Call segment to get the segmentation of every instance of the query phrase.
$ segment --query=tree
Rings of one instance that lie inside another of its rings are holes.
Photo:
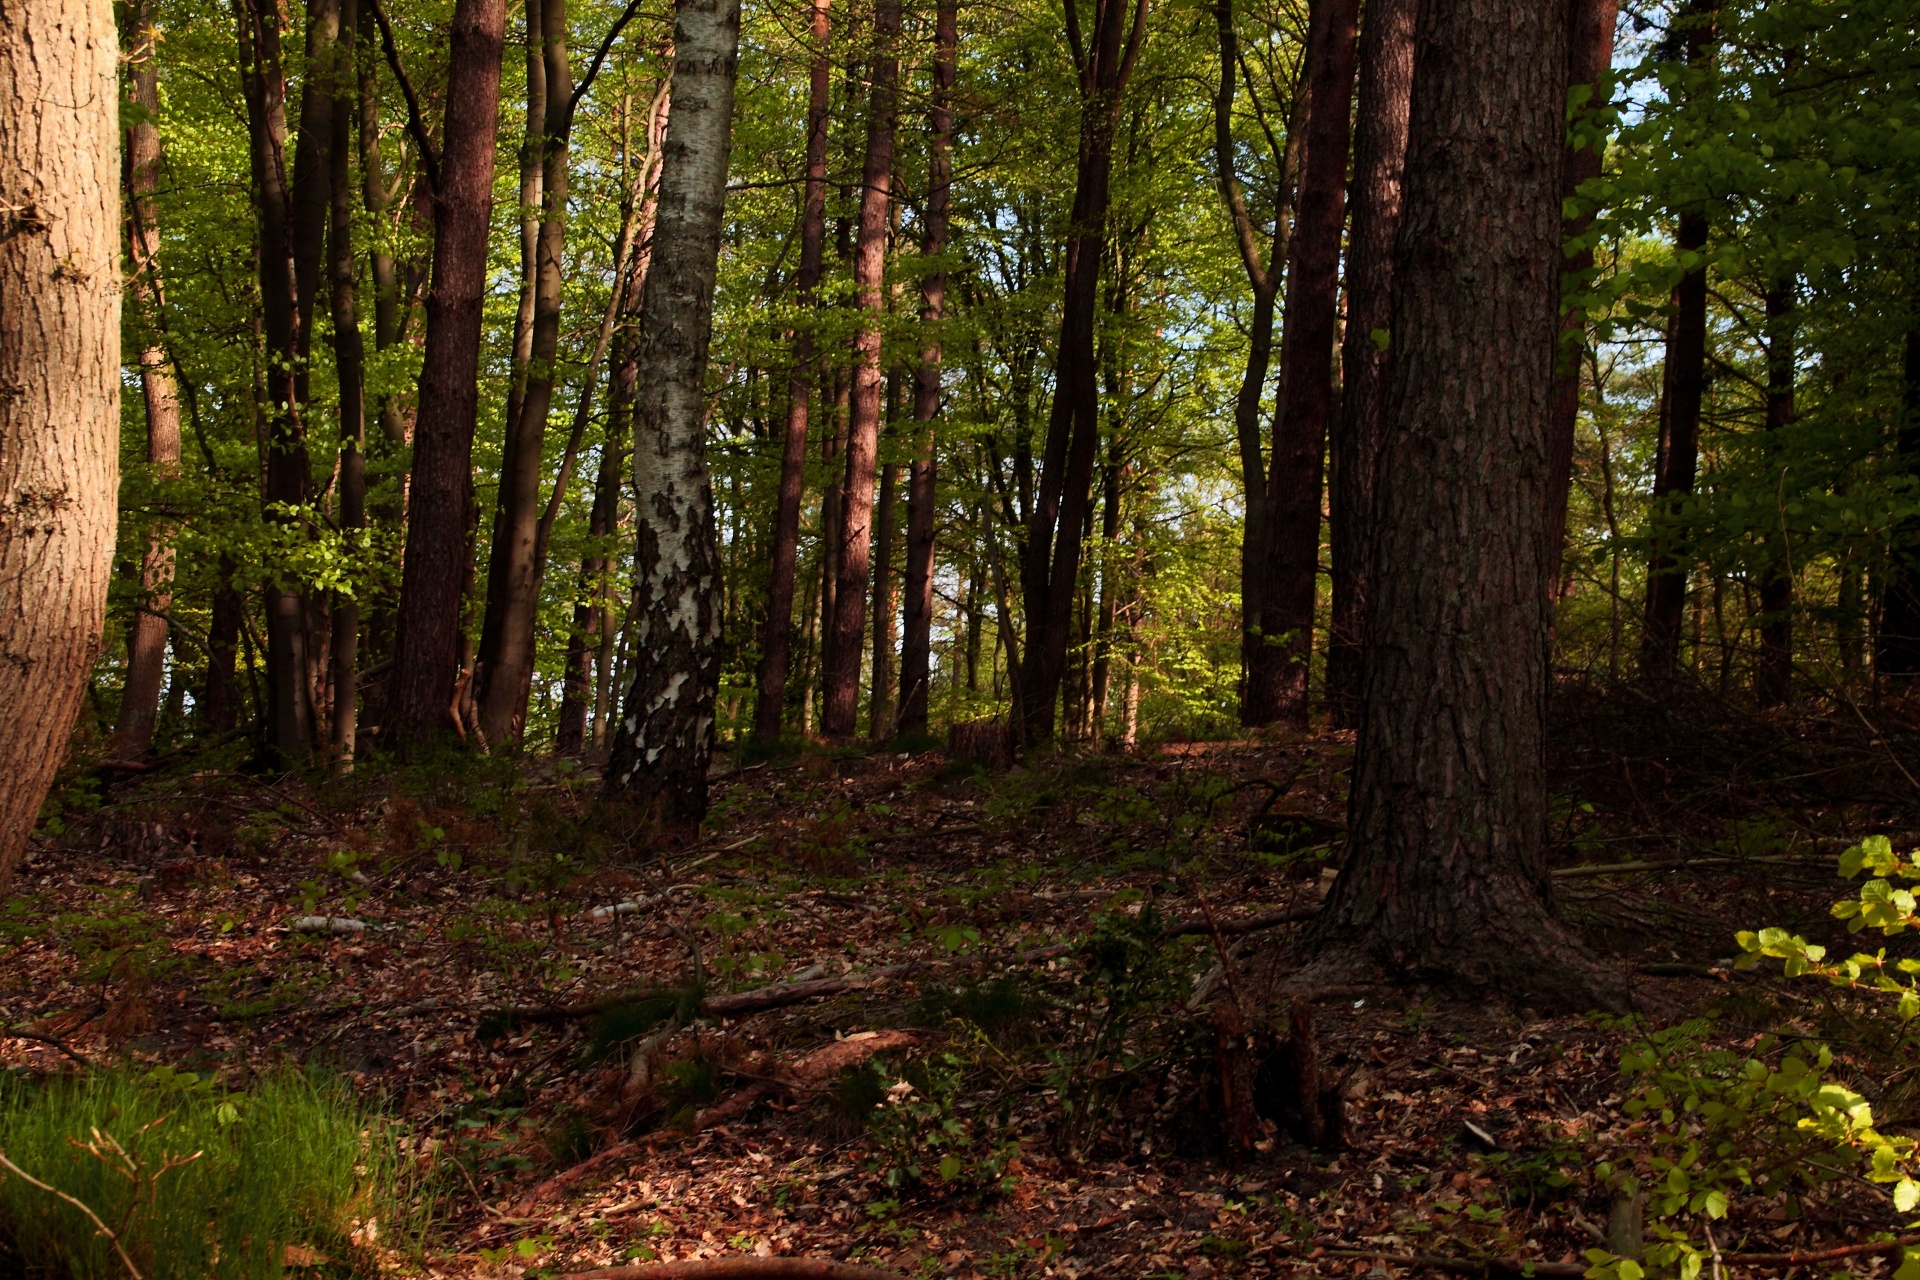
[[[1311,979],[1382,966],[1398,974],[1499,991],[1557,1007],[1619,1007],[1625,989],[1593,963],[1553,915],[1546,855],[1545,715],[1549,665],[1544,522],[1549,460],[1548,419],[1558,315],[1567,26],[1564,8],[1516,0],[1430,0],[1421,10],[1394,278],[1389,422],[1374,521],[1375,559],[1366,620],[1369,644],[1351,795],[1348,857],[1308,938]]]
[[[471,558],[471,459],[477,407],[477,378],[482,328],[504,24],[504,0],[456,0],[452,23],[442,149],[432,147],[411,88],[407,89],[410,131],[421,154],[434,208],[432,274],[426,307],[425,354],[420,376],[390,718],[396,741],[418,745],[462,728],[452,709],[461,670],[461,596]],[[402,80],[390,25],[376,6],[388,60]]]
[[[1784,704],[1791,697],[1793,664],[1793,565],[1787,532],[1783,527],[1768,537],[1770,556],[1760,586],[1760,649],[1755,668],[1754,693],[1760,706]],[[1780,451],[1779,436],[1794,422],[1796,369],[1795,336],[1797,283],[1791,277],[1775,281],[1765,294],[1766,348],[1765,428],[1770,439],[1770,451],[1777,457]]]
[[[120,319],[117,41],[111,6],[105,0],[27,0],[0,10],[0,188],[7,233],[0,236],[0,384],[12,390],[0,402],[0,719],[0,895],[7,891],[86,695],[88,672],[100,644],[114,541],[120,397]]]
[[[365,368],[356,297],[357,269],[353,232],[355,198],[350,165],[360,113],[358,76],[335,72],[336,105],[331,119],[329,256],[333,339],[341,443],[338,464],[339,526],[348,539],[355,539],[367,526],[366,491]],[[335,594],[331,631],[331,667],[333,695],[330,742],[333,773],[340,775],[352,772],[357,743],[358,705],[357,693],[360,610],[353,590]],[[342,68],[354,67],[360,0],[340,0],[338,60]]]
[[[1358,99],[1354,130],[1350,225],[1345,278],[1347,297],[1341,360],[1343,400],[1331,447],[1329,518],[1332,593],[1327,641],[1326,700],[1335,723],[1352,728],[1358,719],[1365,641],[1364,626],[1379,457],[1386,435],[1386,377],[1390,356],[1391,298],[1394,244],[1399,226],[1418,0],[1369,0],[1360,41]]]
[[[740,30],[739,0],[676,0],[672,106],[669,111],[651,258],[641,317],[635,461],[637,508],[635,667],[606,774],[610,793],[632,801],[666,824],[698,823],[706,809],[706,774],[713,744],[722,606],[719,549],[705,445],[706,372],[729,159]]]

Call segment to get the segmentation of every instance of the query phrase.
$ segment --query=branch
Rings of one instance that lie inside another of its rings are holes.
[[[407,128],[418,149],[430,190],[437,196],[440,189],[439,157],[424,123],[418,97],[400,59],[390,23],[379,0],[368,0],[373,15],[380,29],[385,56],[400,88],[407,106]]]
[[[572,93],[568,107],[569,120],[600,72],[613,44],[640,8],[641,0],[629,0],[628,4],[597,49],[582,80]]]
[[[734,1257],[729,1258],[611,1267],[563,1275],[560,1280],[901,1280],[898,1273],[827,1259]]]
[[[55,1196],[79,1209],[94,1223],[99,1234],[109,1240],[128,1274],[135,1280],[143,1280],[141,1274],[122,1245],[119,1238],[88,1205],[77,1198],[29,1175],[10,1160],[4,1151],[0,1151],[0,1165],[31,1185]]]

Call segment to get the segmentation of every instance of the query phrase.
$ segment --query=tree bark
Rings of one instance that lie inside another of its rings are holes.
[[[364,351],[358,320],[356,293],[357,268],[352,234],[355,200],[350,165],[358,114],[357,78],[343,73],[354,65],[360,0],[340,0],[336,105],[332,117],[329,247],[333,338],[341,445],[339,464],[339,528],[356,551],[359,537],[367,525]],[[331,768],[336,777],[353,771],[358,725],[358,657],[360,617],[358,594],[364,587],[357,581],[352,589],[335,595],[331,634],[333,704],[330,731]]]
[[[198,700],[198,707],[207,731],[218,733],[233,729],[238,723],[240,700],[235,678],[235,668],[245,603],[233,585],[235,567],[230,556],[223,554],[218,562],[208,626],[208,664],[205,681]]]
[[[811,37],[805,180],[801,217],[801,255],[795,279],[796,304],[803,313],[792,334],[792,358],[775,525],[770,553],[769,595],[758,678],[754,739],[769,745],[781,737],[792,656],[792,618],[801,511],[805,487],[806,444],[815,372],[813,316],[819,305],[818,291],[824,257],[826,152],[828,143],[831,76],[829,0],[812,0]]]
[[[728,164],[740,27],[739,0],[676,0],[673,101],[668,120],[651,264],[644,295],[636,425],[637,552],[636,668],[607,769],[608,787],[668,824],[697,823],[705,813],[707,768],[713,745],[723,599],[719,550],[705,450],[705,381]]]
[[[834,605],[826,639],[823,731],[828,740],[847,741],[856,734],[873,524],[873,509],[882,397],[881,320],[885,311],[884,283],[897,112],[898,42],[901,20],[899,0],[877,0],[873,18],[873,57],[866,146],[854,261],[856,304],[864,314],[853,343],[847,443]]]
[[[901,734],[922,735],[928,732],[929,716],[937,480],[937,443],[934,425],[940,414],[943,351],[940,328],[944,315],[946,272],[940,262],[948,241],[952,176],[953,92],[957,62],[957,0],[937,0],[932,94],[929,109],[928,185],[924,217],[922,255],[934,265],[921,279],[922,348],[914,379],[914,419],[918,433],[909,476],[898,729]]]
[[[894,735],[896,720],[894,673],[895,582],[892,571],[895,538],[899,467],[890,461],[881,463],[874,527],[872,637],[869,713],[869,740],[876,742],[888,741]],[[888,377],[885,435],[890,439],[898,437],[906,370],[897,367]]]
[[[539,263],[539,249],[548,106],[546,78],[548,64],[543,47],[544,31],[541,0],[524,0],[524,48],[526,121],[518,154],[519,180],[519,225],[521,276],[510,358],[509,385],[505,420],[510,428],[520,420],[531,354]],[[492,647],[483,640],[483,649]]]
[[[112,7],[104,0],[23,0],[0,9],[0,205],[4,205],[5,234],[0,236],[0,387],[0,494],[0,597],[0,897],[7,893],[86,696],[89,671],[99,648],[115,539],[120,393],[118,51]]]
[[[1126,0],[1094,0],[1092,41],[1082,42],[1077,0],[1069,0],[1064,13],[1077,74],[1081,113],[1075,189],[1066,248],[1061,320],[1055,365],[1055,387],[1044,446],[1038,494],[1028,514],[1022,582],[1027,627],[1026,652],[1014,677],[1021,740],[1031,744],[1051,738],[1068,644],[1099,437],[1095,326],[1110,193],[1113,141],[1125,92],[1145,37],[1148,0],[1134,0],[1130,14]]]
[[[1620,1007],[1626,986],[1589,959],[1552,913],[1546,851],[1545,716],[1549,663],[1544,525],[1550,403],[1561,257],[1560,170],[1563,149],[1567,38],[1565,8],[1516,0],[1432,0],[1421,11],[1394,279],[1388,439],[1380,472],[1363,707],[1351,791],[1348,858],[1304,944],[1317,957],[1297,983],[1382,967],[1401,977],[1498,992],[1554,1008]]]
[[[396,741],[404,745],[423,744],[459,727],[450,711],[461,669],[461,604],[470,558],[471,457],[477,405],[477,384],[504,28],[504,0],[457,0],[452,23],[443,149],[431,162],[436,215],[431,285],[426,306],[425,350],[417,398],[418,407],[391,709]]]
[[[1760,648],[1754,677],[1756,701],[1762,706],[1777,706],[1790,700],[1792,689],[1793,578],[1792,551],[1784,510],[1773,513],[1777,524],[1767,537],[1768,561],[1760,587]],[[1766,425],[1769,454],[1777,456],[1782,448],[1778,435],[1795,421],[1796,344],[1796,281],[1790,277],[1780,280],[1766,293]]]
[[[1291,240],[1281,346],[1281,383],[1269,475],[1268,551],[1263,558],[1269,577],[1261,591],[1260,641],[1246,675],[1241,720],[1254,726],[1279,720],[1304,726],[1309,712],[1308,683],[1320,559],[1322,496],[1327,434],[1333,406],[1333,360],[1338,320],[1338,287],[1355,51],[1356,0],[1317,0],[1311,8],[1309,45],[1317,51],[1307,70],[1306,136],[1300,171],[1299,211]]]
[[[1875,675],[1904,681],[1920,675],[1920,522],[1909,520],[1895,526],[1889,548],[1888,580],[1884,589],[1874,659]],[[1902,413],[1896,440],[1896,465],[1905,474],[1920,477],[1920,294],[1909,302],[1914,309],[1909,315],[1903,343],[1903,390]]]
[[[139,349],[139,368],[147,431],[147,465],[151,479],[164,483],[178,475],[181,443],[178,387],[163,340],[164,281],[159,264],[160,238],[156,200],[161,156],[158,122],[157,45],[151,0],[137,0],[131,11],[127,47],[130,99],[125,128],[124,172],[129,273],[128,290],[133,302]],[[115,759],[138,759],[148,752],[155,731],[164,676],[174,558],[172,519],[163,511],[156,513],[142,565],[139,608],[130,621],[127,674],[110,751]]]
[[[1708,241],[1708,222],[1703,212],[1685,212],[1680,215],[1676,246],[1682,260],[1698,263],[1685,271],[1674,291],[1665,365],[1665,407],[1656,463],[1652,509],[1654,551],[1649,562],[1640,663],[1642,678],[1655,683],[1670,680],[1675,673],[1683,627],[1688,578],[1684,529],[1678,518],[1696,476],[1699,432],[1706,377],[1707,283],[1704,254]]]
[[[1369,0],[1362,27],[1346,274],[1346,315],[1342,352],[1343,402],[1331,449],[1330,520],[1332,603],[1326,666],[1326,702],[1335,725],[1348,728],[1357,725],[1365,648],[1364,630],[1373,511],[1380,455],[1387,433],[1386,380],[1391,348],[1391,293],[1394,245],[1399,223],[1419,0]]]

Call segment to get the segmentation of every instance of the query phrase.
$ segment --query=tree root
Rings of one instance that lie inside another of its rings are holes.
[[[900,1280],[898,1273],[829,1259],[732,1257],[728,1258],[677,1262],[627,1265],[566,1274],[559,1280]]]

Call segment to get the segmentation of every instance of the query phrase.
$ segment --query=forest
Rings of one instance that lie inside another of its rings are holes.
[[[0,7],[0,1280],[1137,1278],[1522,1276],[1920,1280],[1920,241],[1920,4],[1906,0],[571,0],[11,0]]]

